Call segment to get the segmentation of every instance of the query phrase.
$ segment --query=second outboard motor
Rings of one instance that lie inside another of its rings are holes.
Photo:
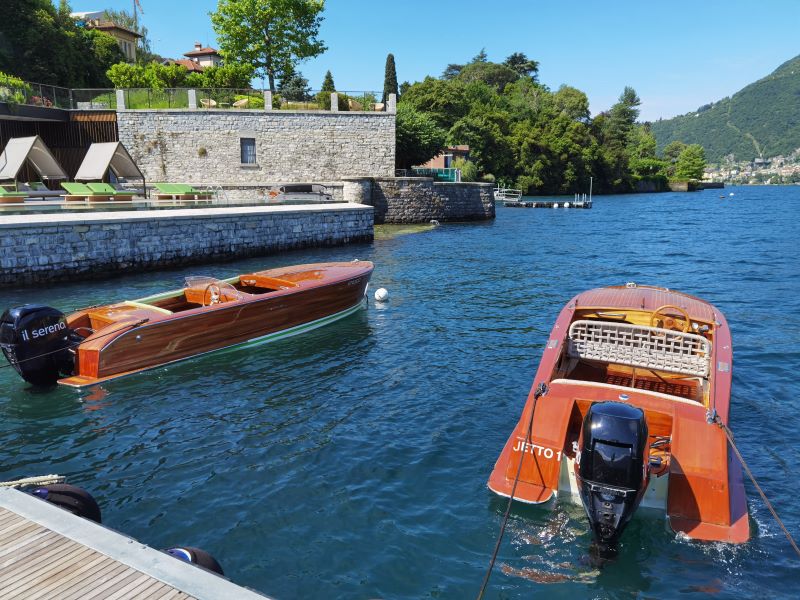
[[[580,453],[575,468],[581,498],[597,542],[603,546],[614,546],[637,508],[649,482],[648,445],[648,427],[642,409],[618,402],[600,402],[592,405],[585,416],[579,442]]]
[[[70,350],[75,344],[76,338],[68,326],[64,314],[56,309],[44,305],[29,304],[6,310],[0,318],[0,348],[8,361],[26,381],[34,385],[53,385],[60,377],[71,375],[74,369],[74,358]]]

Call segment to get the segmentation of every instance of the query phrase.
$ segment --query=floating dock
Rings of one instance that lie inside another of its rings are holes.
[[[587,209],[592,208],[592,200],[579,200],[565,201],[539,200],[534,200],[506,201],[503,203],[505,207],[540,208],[568,208]]]
[[[74,515],[45,501],[11,488],[0,488],[0,599],[37,598],[45,599],[74,600],[167,599],[209,599],[264,600],[264,596],[199,567],[182,561],[93,522]]]

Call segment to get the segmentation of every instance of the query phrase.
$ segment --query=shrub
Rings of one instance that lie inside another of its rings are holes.
[[[5,102],[11,104],[24,104],[26,96],[32,92],[32,88],[25,82],[21,79],[0,71],[0,102]]]
[[[477,180],[478,176],[478,171],[476,165],[470,161],[462,158],[458,158],[453,161],[453,168],[461,170],[461,181],[468,182],[473,182]]]

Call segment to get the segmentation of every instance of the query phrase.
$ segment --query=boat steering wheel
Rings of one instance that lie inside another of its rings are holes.
[[[655,327],[659,326],[665,329],[675,330],[679,330],[685,333],[689,331],[691,320],[686,310],[674,305],[663,305],[652,312],[650,320],[650,326]],[[680,325],[675,318],[666,314],[667,308],[680,314],[683,321]],[[657,325],[658,320],[661,324]]]
[[[203,306],[209,306],[220,303],[221,297],[221,291],[220,286],[216,283],[211,283],[206,286],[203,294],[202,301]],[[205,301],[208,297],[208,302]]]

